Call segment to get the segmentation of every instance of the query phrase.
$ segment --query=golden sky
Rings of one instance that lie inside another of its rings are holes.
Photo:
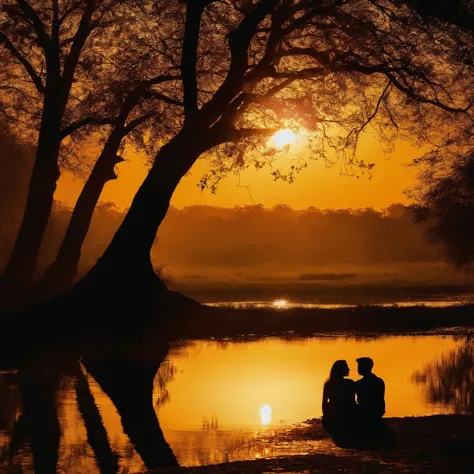
[[[313,206],[319,208],[359,208],[372,207],[382,209],[393,203],[408,203],[403,191],[413,183],[415,171],[403,165],[421,154],[420,149],[412,146],[406,142],[399,141],[393,154],[384,154],[381,146],[372,135],[367,134],[362,138],[357,156],[367,162],[376,162],[371,181],[364,176],[356,178],[341,175],[338,164],[327,170],[323,161],[308,161],[308,167],[297,178],[294,184],[273,181],[269,168],[258,171],[249,169],[241,173],[240,177],[233,174],[221,182],[219,191],[214,196],[207,189],[202,193],[197,184],[208,168],[207,160],[202,159],[197,162],[188,175],[183,178],[172,199],[172,205],[179,207],[194,205],[206,205],[226,207],[261,204],[268,208],[278,204],[285,204],[296,209],[303,209]],[[136,191],[143,180],[147,171],[144,158],[128,149],[123,154],[126,161],[117,167],[119,178],[107,184],[100,201],[114,201],[119,208],[125,208],[129,206]],[[82,187],[82,181],[65,171],[59,182],[55,198],[73,205]],[[290,162],[293,155],[291,150],[287,153],[282,153],[279,159],[284,167],[285,161]]]

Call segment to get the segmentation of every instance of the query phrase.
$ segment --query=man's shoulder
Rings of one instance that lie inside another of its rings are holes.
[[[356,385],[377,384],[380,385],[385,385],[383,379],[379,377],[374,374],[372,374],[369,376],[363,377],[356,381],[355,382]]]
[[[374,374],[374,379],[377,383],[381,385],[385,385],[384,381],[383,379],[379,377]]]

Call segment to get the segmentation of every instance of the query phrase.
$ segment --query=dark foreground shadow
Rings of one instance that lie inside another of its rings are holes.
[[[67,364],[67,374],[62,363],[59,371],[57,367],[49,366],[40,368],[35,363],[21,365],[14,379],[14,383],[20,396],[18,406],[12,408],[12,414],[9,418],[10,443],[0,455],[0,463],[10,472],[20,467],[14,460],[23,447],[23,453],[31,452],[33,459],[35,474],[56,474],[58,467],[59,451],[61,435],[60,423],[58,415],[59,389],[62,377],[75,379],[74,387],[78,409],[86,427],[87,442],[94,454],[99,471],[103,474],[117,474],[120,466],[120,457],[112,448],[101,415],[89,386],[86,371],[93,377],[115,406],[120,417],[123,430],[148,470],[179,466],[171,448],[165,439],[153,406],[153,382],[156,374],[167,353],[167,344],[156,347],[156,356],[149,360],[143,361],[112,358],[98,360],[84,360],[82,366],[77,360]],[[13,410],[20,415],[15,416]]]
[[[389,427],[388,427],[383,419],[372,421],[362,420],[352,421],[341,420],[336,422],[330,422],[323,420],[323,426],[326,432],[329,434],[336,445],[342,448],[367,450],[380,449],[390,449],[397,446],[397,438],[395,432]]]

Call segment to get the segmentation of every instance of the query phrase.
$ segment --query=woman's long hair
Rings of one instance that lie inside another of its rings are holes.
[[[345,377],[347,374],[348,365],[346,361],[344,360],[338,360],[336,361],[335,361],[330,371],[330,374],[329,379],[331,380]]]

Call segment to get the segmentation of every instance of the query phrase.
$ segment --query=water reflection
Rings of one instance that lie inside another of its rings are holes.
[[[114,474],[118,472],[119,466],[118,462],[119,456],[112,448],[99,410],[96,404],[86,377],[85,370],[81,366],[75,385],[76,397],[78,408],[82,416],[86,430],[87,436],[87,441],[94,453],[101,474]]]
[[[474,344],[467,342],[466,344],[453,350],[429,363],[421,370],[414,373],[413,378],[416,382],[423,385],[425,390],[427,399],[432,403],[440,404],[444,406],[450,406],[458,414],[474,414]]]
[[[113,403],[121,418],[121,422],[124,432],[128,437],[148,469],[154,469],[162,467],[174,467],[178,466],[177,460],[165,439],[153,406],[153,382],[162,360],[150,362],[121,360],[123,361],[89,362],[84,363],[87,370],[97,382]]]
[[[58,367],[36,365],[20,367],[18,371],[0,373],[0,463],[11,472],[62,472],[116,474],[177,465],[199,465],[260,457],[311,452],[326,452],[334,448],[318,435],[297,444],[286,436],[292,424],[321,415],[321,389],[332,361],[344,357],[355,368],[355,358],[369,354],[375,359],[377,373],[386,380],[387,416],[407,416],[462,411],[469,406],[472,413],[473,373],[473,346],[452,337],[397,337],[374,339],[318,338],[286,340],[272,339],[241,343],[203,341],[174,346],[166,357],[166,348],[159,346],[153,356],[146,359],[81,360],[63,363]],[[420,382],[429,387],[443,387],[442,394],[426,399],[420,391]],[[445,387],[439,380],[447,379]],[[414,370],[417,374],[416,381],[412,376]]]
[[[81,364],[75,361],[57,367],[50,364],[44,367],[36,363],[26,364],[16,371],[0,374],[1,401],[0,412],[0,442],[3,446],[0,459],[1,465],[10,472],[34,472],[38,474],[64,472],[113,474],[146,468],[153,469],[178,465],[176,458],[164,437],[153,404],[154,379],[166,352],[158,351],[156,359],[151,361],[109,360],[83,360]],[[111,410],[121,425],[111,428],[110,420]],[[171,380],[169,375],[162,380]],[[142,461],[136,459],[137,454]]]
[[[269,404],[265,404],[263,405],[262,405],[259,411],[262,425],[267,425],[271,423],[272,419],[272,409]]]
[[[168,385],[174,378],[177,372],[177,368],[175,364],[171,361],[165,360],[161,364],[157,373],[154,379],[153,390],[154,406],[158,408],[168,402],[170,398],[170,394],[168,389]]]

